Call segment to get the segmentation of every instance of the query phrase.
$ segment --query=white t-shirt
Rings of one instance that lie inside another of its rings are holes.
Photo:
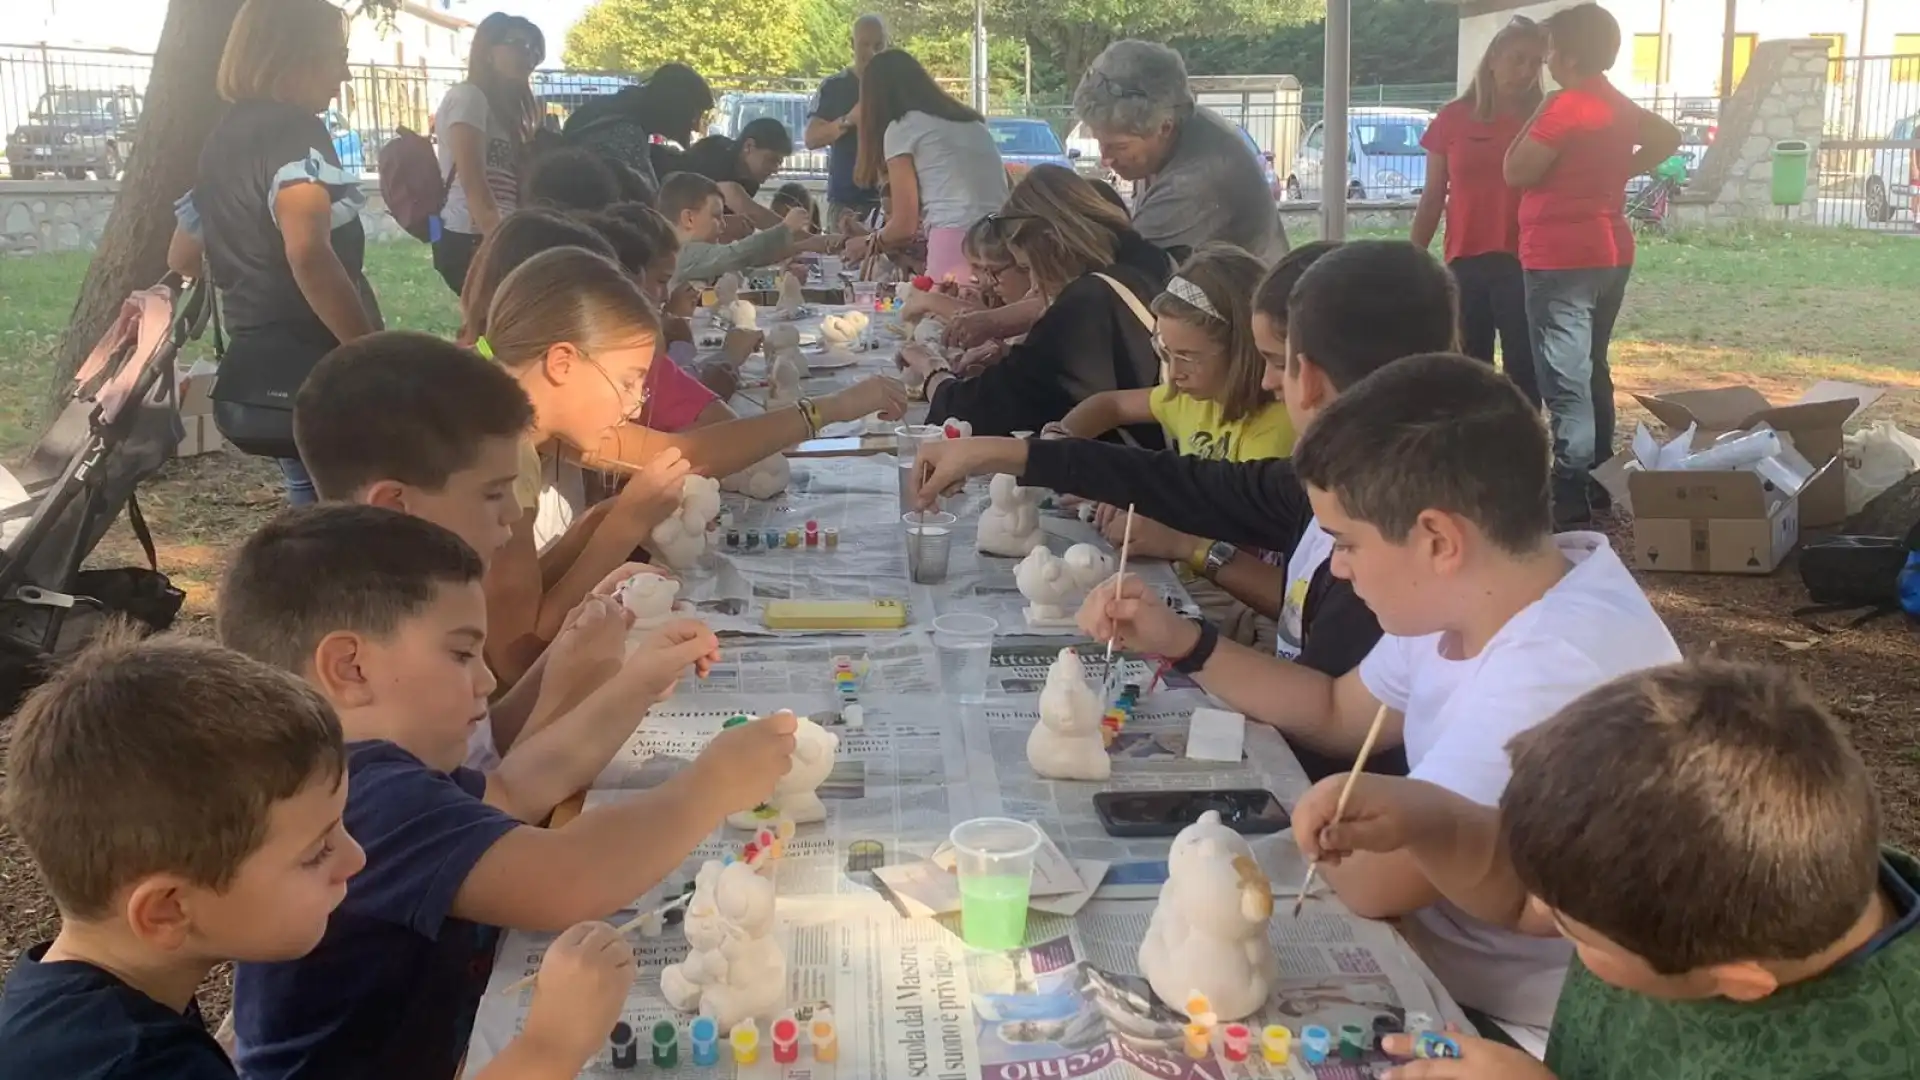
[[[1320,527],[1316,517],[1309,521],[1296,544],[1288,561],[1285,589],[1281,611],[1276,626],[1275,653],[1279,658],[1291,661],[1298,658],[1304,648],[1304,608],[1313,577],[1331,555],[1334,541],[1330,534]]]
[[[461,82],[450,88],[435,114],[436,148],[443,182],[452,174],[454,165],[451,136],[454,124],[468,124],[485,134],[486,181],[493,197],[503,216],[517,208],[518,182],[516,152],[508,129],[495,120],[483,91],[473,83]],[[467,234],[475,233],[464,185],[468,178],[461,177],[450,187],[441,216],[445,231]]]
[[[1509,620],[1476,656],[1460,660],[1449,634],[1411,638],[1384,636],[1357,670],[1377,701],[1402,712],[1410,776],[1444,787],[1485,806],[1496,805],[1511,774],[1505,746],[1512,737],[1547,720],[1571,700],[1619,675],[1681,660],[1679,648],[1635,581],[1601,534],[1577,531],[1556,538],[1572,568],[1550,591]],[[1539,1028],[1549,1027],[1571,949],[1563,940],[1528,937],[1478,921],[1443,901],[1415,912],[1401,922],[1405,933],[1456,1000],[1501,1019]]]
[[[587,510],[584,469],[575,462],[558,457],[550,451],[541,453],[542,482],[534,514],[533,533],[537,551],[544,551],[568,531],[576,520]]]
[[[966,228],[1000,209],[1009,195],[1007,175],[995,141],[984,123],[946,120],[914,110],[889,124],[884,134],[883,152],[888,159],[910,155],[917,175],[922,222],[925,228]]]

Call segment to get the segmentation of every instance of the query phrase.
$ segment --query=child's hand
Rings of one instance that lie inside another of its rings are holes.
[[[861,235],[847,240],[842,250],[842,257],[849,261],[860,261],[868,257],[872,249],[872,235]]]
[[[852,387],[829,396],[819,403],[823,419],[828,423],[849,421],[877,412],[883,420],[891,421],[902,418],[907,407],[905,386],[898,380],[878,375],[868,377]]]
[[[550,647],[547,672],[542,685],[543,692],[549,687],[569,700],[577,701],[604,683],[620,669],[630,616],[620,602],[609,595],[595,594],[587,597],[570,613],[561,631]]]
[[[1347,855],[1356,852],[1389,853],[1412,845],[1433,830],[1446,828],[1452,817],[1440,792],[1425,782],[1363,773],[1355,781],[1343,814],[1336,825],[1333,820],[1347,774],[1330,777],[1313,787],[1295,806],[1291,816],[1296,843],[1307,858],[1336,865]]]
[[[789,771],[795,744],[796,719],[792,712],[783,710],[764,718],[724,729],[717,734],[692,766],[702,774],[700,788],[716,791],[730,813],[750,809],[763,803],[771,796],[777,782]]]
[[[606,1044],[609,1032],[617,1021],[637,970],[632,946],[612,927],[602,922],[587,922],[569,928],[548,948],[537,975],[534,994],[521,1038],[534,1042],[567,1076],[583,1068]]]
[[[810,233],[812,225],[811,214],[807,208],[801,207],[795,207],[787,213],[783,219],[783,224],[792,232],[803,236]]]
[[[994,320],[994,308],[958,314],[947,322],[943,343],[951,348],[963,350],[971,349],[999,336]]]
[[[682,341],[691,343],[694,339],[689,318],[673,315],[668,315],[662,320],[664,341],[669,344]]]
[[[1178,660],[1192,651],[1198,639],[1199,629],[1195,624],[1177,614],[1136,576],[1129,575],[1116,585],[1110,578],[1094,589],[1082,606],[1077,619],[1080,629],[1096,641],[1114,640],[1116,644],[1131,650]]]
[[[1126,542],[1133,557],[1183,562],[1191,558],[1199,544],[1199,538],[1179,531],[1137,513],[1133,517],[1130,542],[1127,537],[1127,515],[1124,509],[1103,506],[1100,512],[1114,511],[1098,522],[1102,534],[1117,550]]]
[[[670,447],[657,453],[629,478],[616,497],[611,513],[643,537],[677,510],[685,480],[691,468],[678,449]]]
[[[1554,1075],[1540,1062],[1524,1051],[1479,1038],[1449,1035],[1461,1048],[1462,1056],[1456,1059],[1431,1059],[1411,1061],[1395,1067],[1384,1074],[1385,1080],[1555,1080]],[[1390,1055],[1403,1058],[1412,1054],[1414,1035],[1396,1034],[1382,1039],[1382,1049]]]
[[[717,638],[705,624],[695,619],[677,619],[668,623],[639,644],[627,658],[619,676],[634,695],[650,704],[670,696],[683,673],[691,668],[702,677],[720,657]]]
[[[976,375],[1004,359],[1008,354],[1008,347],[1004,340],[995,338],[967,350],[954,365],[955,373],[963,377]]]
[[[667,578],[675,578],[676,574],[672,570],[646,563],[628,562],[608,574],[592,591],[592,595],[604,597],[614,597],[622,585],[632,578],[643,575],[651,575]]]
[[[721,350],[721,355],[729,362],[736,365],[743,363],[756,351],[763,346],[765,335],[762,331],[733,329],[727,332]]]
[[[668,315],[681,319],[688,319],[699,306],[702,291],[690,283],[683,283],[672,291],[667,300],[664,309]]]

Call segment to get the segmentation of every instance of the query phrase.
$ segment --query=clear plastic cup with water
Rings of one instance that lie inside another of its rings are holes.
[[[899,426],[895,429],[899,500],[900,509],[904,513],[914,509],[914,470],[920,445],[944,438],[944,431],[940,426],[924,424]]]
[[[914,512],[902,515],[910,580],[917,584],[938,584],[945,580],[948,572],[953,534],[958,519],[953,514],[939,511]]]
[[[934,641],[939,655],[944,690],[964,704],[979,704],[985,701],[993,639],[999,624],[991,617],[972,613],[952,613],[938,616],[933,622]]]
[[[1024,943],[1034,858],[1043,836],[1035,826],[1020,820],[988,817],[969,820],[955,827],[950,835],[962,904],[962,937],[969,947],[996,951],[1017,949]]]

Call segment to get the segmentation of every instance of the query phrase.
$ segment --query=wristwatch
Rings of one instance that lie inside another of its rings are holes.
[[[1203,578],[1210,581],[1214,580],[1227,563],[1231,561],[1237,553],[1237,546],[1223,541],[1215,541],[1207,550],[1200,573]]]

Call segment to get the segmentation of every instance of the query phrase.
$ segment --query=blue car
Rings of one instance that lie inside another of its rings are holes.
[[[367,170],[372,163],[367,160],[364,141],[360,133],[353,129],[342,114],[330,109],[323,117],[330,133],[335,151],[343,169],[351,176],[356,176]]]
[[[1048,123],[1039,119],[994,117],[986,121],[1003,161],[1011,175],[1016,177],[1035,165],[1050,164],[1072,169],[1080,151],[1066,151]]]

